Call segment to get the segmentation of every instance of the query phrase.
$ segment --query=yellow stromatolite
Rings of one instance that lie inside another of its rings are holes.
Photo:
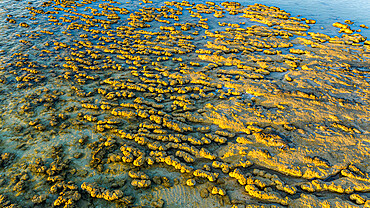
[[[196,182],[194,179],[189,179],[186,181],[186,185],[191,186],[195,186]]]
[[[246,191],[250,196],[271,202],[280,203],[278,204],[287,205],[289,204],[291,200],[287,197],[284,198],[279,195],[279,194],[274,192],[270,192],[260,191],[256,186],[252,185],[246,185],[245,188]]]
[[[146,188],[150,186],[151,185],[151,181],[149,180],[142,180],[134,179],[133,181],[132,179],[131,185],[135,187],[142,188]]]
[[[225,196],[226,195],[226,191],[224,189],[217,187],[213,187],[212,191],[210,192],[214,195],[219,194],[217,195]]]
[[[211,172],[199,169],[198,169],[193,172],[193,175],[198,177],[207,178],[208,180],[212,182],[216,181],[219,175],[218,173],[211,173]]]
[[[239,184],[243,186],[247,184],[247,178],[242,173],[240,169],[236,168],[235,170],[234,168],[234,171],[229,173],[229,176],[238,180]]]
[[[92,197],[100,198],[104,199],[108,201],[112,201],[117,200],[123,197],[124,195],[122,191],[118,189],[113,191],[100,187],[99,187],[95,184],[91,183],[87,183],[85,182],[81,185],[81,189],[82,189],[88,192],[91,196]]]

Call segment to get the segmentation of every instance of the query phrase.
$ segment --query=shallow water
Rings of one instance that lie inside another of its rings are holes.
[[[319,32],[332,36],[340,36],[338,29],[331,26],[335,22],[344,22],[344,20],[350,20],[354,22],[351,29],[361,29],[360,35],[361,34],[366,37],[370,37],[370,29],[364,29],[359,27],[360,24],[370,25],[370,15],[368,15],[368,11],[370,11],[370,3],[366,0],[356,0],[352,1],[348,0],[332,0],[328,1],[322,0],[308,0],[310,1],[290,0],[283,1],[277,0],[263,0],[257,1],[246,0],[238,2],[245,6],[259,3],[271,6],[276,6],[288,12],[293,16],[299,15],[308,19],[313,19],[317,21],[315,25],[311,25],[312,31]],[[41,5],[42,1],[35,0],[25,1],[26,0],[20,1],[4,0],[0,2],[0,17],[4,20],[8,14],[18,17],[28,14],[28,10],[24,10],[18,9],[27,6],[36,6]],[[5,21],[0,21],[0,50],[9,51],[14,51],[17,43],[12,41],[16,32],[14,29],[9,29]],[[122,0],[118,0],[122,5],[129,9],[137,9],[143,7],[136,1]],[[152,5],[159,6],[164,6],[163,1],[154,0]],[[43,28],[48,24],[42,21],[40,27]],[[199,3],[203,3],[205,2],[196,0],[189,2]],[[93,3],[91,7],[97,7],[99,3]],[[224,1],[218,0],[212,2],[222,3]],[[5,56],[0,59],[6,58]]]
[[[62,5],[41,8],[47,11],[66,9],[56,14],[37,14],[33,20],[25,6],[40,8],[42,1],[31,0],[30,4],[26,1],[0,1],[0,8],[0,58],[0,140],[0,199],[0,207],[8,205],[4,197],[12,203],[27,207],[74,207],[121,207],[130,206],[157,207],[244,207],[249,204],[300,207],[316,204],[351,206],[355,204],[370,204],[370,122],[369,43],[360,35],[345,36],[331,23],[348,19],[354,22],[351,29],[359,29],[360,24],[370,25],[364,2],[344,1],[261,1],[257,3],[279,7],[295,17],[314,19],[317,23],[308,25],[303,21],[285,16],[284,11],[266,7],[246,7],[257,1],[241,1],[246,8],[225,4],[224,17],[216,18],[213,14],[218,10],[183,6],[192,12],[201,10],[201,17],[192,17],[185,8],[177,21],[159,14],[164,3],[158,0],[151,4],[127,1],[110,2],[101,0],[77,7]],[[117,23],[101,23],[110,12],[101,8],[108,5],[115,9],[126,8],[128,14],[120,14]],[[151,14],[158,15],[156,20],[148,21],[149,28],[137,24],[141,18],[152,18]],[[174,23],[199,23],[184,28]],[[7,15],[16,20],[16,24],[6,22]],[[259,21],[277,24],[270,28]],[[100,12],[88,18],[93,8]],[[367,35],[370,29],[362,29],[361,35]],[[159,8],[148,13],[143,8]],[[29,24],[27,28],[18,25],[23,22]],[[162,12],[175,13],[166,7]],[[309,32],[322,33],[318,38]],[[163,16],[169,23],[159,22]],[[242,13],[256,17],[241,17]],[[173,24],[174,28],[159,28]],[[265,12],[269,8],[271,18]]]
[[[276,6],[287,11],[293,15],[293,16],[300,15],[309,19],[317,20],[316,29],[323,27],[325,28],[321,31],[326,34],[337,35],[335,30],[331,27],[331,23],[338,22],[344,22],[344,20],[350,20],[354,22],[354,26],[358,29],[360,24],[370,25],[370,17],[369,13],[370,9],[370,2],[367,0],[301,0],[286,0],[282,1],[278,0],[262,0],[260,1],[242,1],[247,4],[260,3],[271,6]],[[367,37],[370,37],[370,29],[363,29],[362,34]]]

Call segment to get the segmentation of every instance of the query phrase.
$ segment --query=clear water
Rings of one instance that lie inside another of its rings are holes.
[[[11,60],[11,55],[15,52],[29,53],[31,57],[35,50],[31,47],[38,47],[44,45],[45,41],[50,42],[54,40],[65,42],[69,42],[76,37],[65,35],[61,32],[66,30],[66,24],[58,26],[49,23],[45,15],[36,15],[37,21],[32,21],[22,15],[30,17],[28,10],[24,7],[29,6],[38,7],[45,0],[0,0],[0,66],[2,61],[7,61]],[[343,22],[348,19],[354,22],[352,29],[360,29],[360,24],[364,24],[370,27],[370,16],[367,14],[370,9],[370,0],[357,0],[353,1],[345,0],[331,0],[327,1],[323,0],[261,0],[257,1],[249,0],[239,0],[245,6],[257,3],[264,4],[270,6],[276,6],[288,12],[293,16],[300,16],[309,19],[313,19],[318,22],[312,26],[309,31],[315,32],[319,32],[333,36],[339,36],[343,35],[337,32],[339,29],[332,26],[333,22]],[[15,35],[29,34],[33,31],[45,30],[53,31],[54,35],[42,37],[45,38],[31,42],[35,45],[23,45],[19,43],[19,38]],[[122,3],[122,7],[132,10],[136,10],[145,5],[140,5],[138,0],[116,0]],[[239,18],[240,14],[229,18],[225,21],[242,22],[248,22],[241,27],[248,27],[252,24],[260,24],[255,22],[249,22],[244,18]],[[69,137],[62,135],[54,142],[67,143],[72,143],[78,136]],[[16,25],[11,25],[5,21],[7,15],[11,15],[18,21]],[[15,97],[22,97],[21,93],[26,91],[19,91],[15,90],[8,95]],[[164,5],[164,1],[158,0],[153,0],[154,4],[149,6],[158,7]],[[79,132],[91,135],[91,140],[95,139],[94,138],[92,129],[86,129]],[[211,30],[219,29],[216,20],[209,23]],[[242,99],[249,100],[255,96],[248,93],[243,93]],[[370,38],[370,29],[362,29],[361,34]],[[17,26],[20,22],[25,22],[32,25],[28,28]],[[15,102],[10,101],[7,103],[8,109],[14,109]],[[47,65],[54,60],[43,59],[39,61]],[[5,103],[4,99],[7,95],[3,94],[0,98],[0,104]],[[84,13],[83,8],[77,8],[77,13],[83,13],[90,14],[88,11]],[[100,1],[87,6],[98,8]],[[124,74],[119,74],[115,75],[108,71],[106,75],[119,77]],[[282,72],[278,77],[276,72],[276,80],[286,75]],[[203,3],[206,1],[194,0],[196,1],[189,0],[190,2],[199,3]],[[122,17],[120,24],[128,24]],[[82,31],[70,31],[75,35]],[[153,30],[158,30],[158,24],[153,27]],[[68,101],[69,106],[75,103],[73,101]],[[288,53],[287,49],[282,49],[283,53]],[[55,88],[50,84],[44,87]],[[95,178],[91,177],[85,180],[95,180]],[[224,1],[217,0],[213,2],[220,3]],[[86,86],[86,90],[90,90],[90,86]],[[223,90],[234,89],[225,87]],[[269,78],[275,78],[273,73]],[[39,145],[46,145],[50,143],[42,143]],[[7,89],[7,91],[13,91],[13,89]],[[205,44],[203,42],[194,44]],[[340,79],[333,75],[329,75],[331,76]],[[57,17],[63,14],[55,15]],[[224,21],[223,18],[218,21]],[[367,74],[365,79],[368,80]],[[364,71],[368,70],[364,67]],[[24,154],[20,152],[18,155]]]
[[[338,32],[338,28],[333,27],[331,23],[338,22],[343,22],[348,19],[355,23],[350,27],[353,29],[359,29],[363,30],[360,32],[363,36],[370,37],[370,29],[359,28],[362,23],[370,27],[370,17],[369,13],[370,9],[370,0],[283,0],[260,0],[256,1],[252,0],[240,0],[239,2],[245,6],[257,3],[264,4],[270,6],[276,6],[288,12],[293,16],[297,16],[299,15],[308,19],[313,19],[317,21],[315,25],[311,25],[311,31],[320,32],[332,36],[342,36]],[[17,45],[19,44],[15,34],[24,31],[30,32],[28,28],[22,28],[18,27],[16,32],[15,27],[10,27],[8,23],[5,20],[9,14],[18,19],[28,20],[25,18],[21,18],[22,15],[29,16],[28,10],[24,8],[27,6],[32,6],[37,7],[42,4],[43,0],[23,0],[19,1],[11,0],[0,0],[0,61],[6,60],[8,56],[18,49]],[[125,8],[133,10],[140,8],[139,1],[127,0],[118,0]],[[51,28],[47,21],[40,20],[39,28]],[[159,6],[163,5],[164,1],[158,0],[153,0],[153,6]],[[194,0],[188,2],[200,3],[204,3],[204,1]],[[92,3],[91,7],[98,6],[98,3]],[[224,2],[223,0],[216,0],[215,2],[219,3]]]
[[[331,26],[333,22],[344,22],[344,20],[350,20],[355,23],[350,27],[353,29],[360,29],[359,25],[364,24],[370,27],[370,17],[369,13],[370,9],[370,0],[282,0],[265,0],[251,1],[239,1],[246,5],[250,4],[259,3],[264,4],[268,6],[276,6],[290,13],[294,16],[300,15],[309,19],[313,19],[317,21],[316,25],[312,29],[324,27],[323,28],[322,32],[329,35],[338,35],[337,29]],[[361,33],[363,36],[370,37],[370,29],[362,29],[361,27],[362,32]]]

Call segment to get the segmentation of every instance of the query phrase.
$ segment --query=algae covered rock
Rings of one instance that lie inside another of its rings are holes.
[[[26,8],[20,0],[11,4],[1,3],[6,12],[2,36],[0,71],[1,152],[0,157],[0,207],[29,207],[85,207],[92,206],[143,207],[321,207],[325,206],[344,207],[368,206],[370,185],[369,165],[369,113],[370,87],[368,78],[370,43],[361,33],[369,27],[354,20],[324,24],[333,31],[329,34],[317,28],[324,25],[321,21],[292,14],[277,7],[244,2],[154,1],[134,1],[87,0],[83,1],[63,1],[29,2]]]

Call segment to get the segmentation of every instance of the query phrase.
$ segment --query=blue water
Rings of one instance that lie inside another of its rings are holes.
[[[370,27],[370,15],[368,14],[370,10],[370,0],[282,0],[240,0],[239,2],[244,6],[251,5],[258,3],[264,4],[270,6],[276,6],[288,12],[293,16],[298,16],[316,20],[316,24],[312,25],[309,32],[318,32],[326,34],[330,36],[341,36],[342,34],[337,32],[339,29],[332,26],[333,22],[340,22],[344,23],[344,20],[350,20],[354,22],[350,29],[361,29],[360,34],[366,37],[370,37],[370,29],[359,28],[362,23]],[[10,13],[17,20],[17,25],[22,21],[31,22],[25,18],[21,15],[30,16],[27,9],[24,7],[31,6],[38,7],[42,4],[43,0],[23,0],[19,1],[11,0],[0,0],[0,61],[6,61],[6,57],[19,49],[19,45],[18,38],[14,34],[30,33],[31,28],[12,27],[5,20]],[[139,5],[141,1],[133,0],[115,0],[121,3],[121,6],[130,10],[136,10],[144,6],[152,6],[156,7],[165,5],[163,0],[154,0],[152,5],[145,4]],[[45,15],[44,19],[38,19],[40,24],[33,30],[39,30],[46,27],[53,30],[58,35],[63,28],[56,28],[59,26],[50,26]],[[188,0],[192,3],[203,3],[206,1],[194,0]],[[96,2],[88,6],[94,7],[98,7],[100,2]],[[214,1],[219,4],[225,1],[223,0]],[[231,20],[239,21],[237,16]],[[240,21],[246,21],[246,18],[240,18]],[[251,24],[258,24],[255,21]]]
[[[364,24],[370,27],[370,0],[262,0],[254,1],[249,0],[245,1],[239,1],[245,4],[250,4],[259,3],[264,4],[270,6],[276,6],[290,13],[294,16],[300,15],[305,18],[317,20],[316,25],[311,29],[320,29],[324,33],[330,35],[338,35],[336,28],[331,27],[332,23],[337,22],[344,22],[344,20],[350,20],[355,23],[350,27],[353,29],[360,29],[359,25]],[[367,37],[370,37],[370,29],[362,29],[361,27],[362,32],[360,34]],[[322,26],[325,29],[321,29]]]
[[[350,27],[353,29],[362,29],[361,33],[363,36],[370,37],[370,29],[364,29],[359,27],[362,23],[370,27],[370,0],[239,0],[238,2],[244,6],[251,5],[258,3],[270,6],[275,6],[288,12],[293,16],[297,16],[299,15],[308,19],[313,19],[317,21],[315,25],[312,26],[312,29],[332,36],[339,36],[338,29],[331,26],[335,22],[340,22],[344,23],[345,20],[350,20],[355,23]],[[206,1],[192,0],[188,0],[190,2],[199,3],[203,3]],[[153,0],[154,3],[160,4],[165,1]],[[225,0],[217,0],[212,2],[220,3],[225,2]],[[120,2],[127,2],[127,0],[117,0]],[[139,1],[131,1],[131,3]],[[325,29],[321,29],[322,26]]]
[[[336,35],[340,35],[337,28],[332,27],[332,23],[339,21],[339,22],[343,22],[348,19],[355,23],[350,27],[353,29],[360,29],[362,30],[361,34],[367,37],[370,37],[370,29],[363,29],[359,27],[360,24],[364,24],[370,27],[370,17],[369,13],[370,9],[370,0],[239,0],[240,3],[245,6],[257,3],[264,4],[270,6],[276,6],[288,12],[293,16],[297,16],[299,15],[308,19],[313,19],[318,22],[311,29],[319,31],[332,36]],[[20,17],[22,15],[28,15],[28,10],[24,9],[27,6],[31,6],[38,7],[44,1],[38,0],[24,0],[20,1],[8,0],[0,0],[0,41],[3,41],[2,36],[7,23],[5,21],[6,15],[11,14],[16,17]],[[140,8],[139,1],[135,0],[118,0],[116,1],[122,3],[122,6],[128,9],[135,9]],[[157,6],[163,5],[164,1],[160,0],[153,0],[154,5]],[[199,3],[203,3],[206,1],[193,0],[189,0],[189,2]],[[224,2],[224,0],[216,0],[212,2],[220,3]],[[27,4],[32,1],[31,5]]]

